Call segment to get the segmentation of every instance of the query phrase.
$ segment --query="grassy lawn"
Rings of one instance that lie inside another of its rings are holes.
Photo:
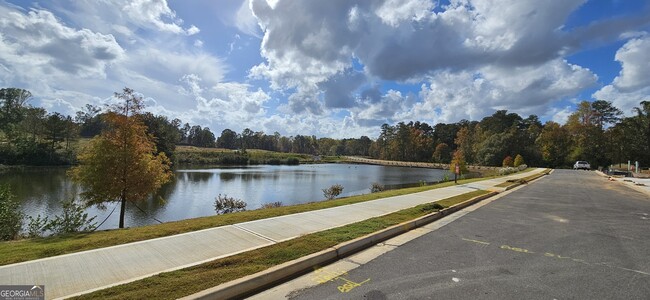
[[[236,213],[189,219],[148,226],[83,233],[72,234],[50,237],[18,240],[14,241],[0,242],[0,265],[4,265],[64,254],[94,249],[182,233],[220,226],[228,225],[255,220],[308,211],[321,209],[413,193],[455,185],[452,181],[440,184],[387,191],[325,201],[274,208],[247,211]],[[459,180],[459,184],[467,183],[482,180],[486,178],[474,178],[476,179]]]
[[[307,235],[288,241],[180,270],[164,273],[140,280],[80,296],[74,299],[174,299],[192,294],[211,287],[249,275],[269,268],[328,248],[343,242],[351,240],[436,211],[431,204],[424,204],[415,207],[399,211],[391,214],[320,232]],[[456,204],[487,193],[486,191],[476,191],[445,199],[437,202],[446,207]]]

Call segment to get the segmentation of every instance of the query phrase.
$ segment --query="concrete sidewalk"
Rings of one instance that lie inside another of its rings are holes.
[[[528,172],[515,174],[510,176],[443,188],[412,194],[386,198],[343,206],[253,221],[208,229],[155,239],[24,262],[0,267],[0,285],[45,285],[47,299],[77,295],[144,278],[160,273],[184,268],[295,238],[303,235],[349,224],[390,213],[421,204],[433,202],[477,190],[499,189],[494,186],[510,179],[517,179],[541,172],[545,169],[538,169]]]

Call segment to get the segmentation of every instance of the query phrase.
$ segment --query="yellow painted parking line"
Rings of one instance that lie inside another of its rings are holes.
[[[578,263],[580,263],[591,266],[602,266],[636,273],[645,275],[650,276],[650,273],[639,270],[636,270],[617,266],[607,263],[590,263],[582,259],[574,258],[568,256],[564,256],[550,252],[541,252],[537,254],[539,254],[549,258],[554,258],[560,260],[572,261]],[[537,253],[524,248],[510,246],[508,245],[502,245],[498,248],[505,250],[522,253],[531,254],[535,254]],[[490,245],[489,242],[475,240],[463,238],[460,238],[465,241],[486,245]]]
[[[491,243],[482,241],[471,239],[462,238],[462,240],[471,242],[485,245],[491,245],[489,244]]]
[[[531,254],[536,253],[529,250],[521,248],[509,246],[507,245],[503,245],[499,248],[506,250],[509,250],[522,253],[529,253]]]

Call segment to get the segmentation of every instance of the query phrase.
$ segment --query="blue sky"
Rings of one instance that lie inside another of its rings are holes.
[[[459,0],[447,1],[409,0],[343,1],[227,0],[160,1],[150,0],[8,1],[0,3],[0,86],[25,88],[35,94],[31,104],[71,115],[87,103],[102,105],[114,101],[110,95],[128,85],[146,98],[147,110],[210,128],[218,135],[225,127],[240,132],[245,128],[284,135],[305,134],[340,138],[378,135],[380,124],[416,120],[432,123],[478,120],[501,108],[524,115],[536,114],[543,120],[564,121],[579,101],[608,100],[628,114],[641,101],[650,99],[650,1],[634,0]]]

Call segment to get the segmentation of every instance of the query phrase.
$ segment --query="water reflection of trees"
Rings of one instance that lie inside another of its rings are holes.
[[[266,174],[262,173],[240,173],[242,174],[237,174],[239,178],[241,178],[242,181],[248,181],[259,180],[264,179]]]
[[[171,181],[164,185],[152,196],[150,200],[155,200],[158,202],[162,202],[163,205],[165,201],[165,200],[170,198],[173,193],[177,188],[177,186],[179,179],[174,177]]]
[[[197,172],[184,172],[182,173],[176,173],[176,176],[171,181],[164,185],[154,194],[147,199],[143,201],[136,202],[133,208],[132,215],[137,216],[135,219],[139,219],[141,217],[150,219],[158,216],[160,211],[166,206],[167,202],[177,190],[179,182],[208,182],[210,178],[214,175],[213,173]],[[151,220],[144,223],[149,224]],[[141,208],[144,212],[140,211]]]
[[[216,173],[208,172],[185,172],[184,175],[184,179],[188,180],[189,181],[197,183],[204,182],[208,182],[215,174]]]
[[[127,209],[127,215],[138,224],[133,224],[136,225],[153,224],[157,223],[156,218],[164,222],[171,221],[164,219],[163,215],[168,202],[172,197],[174,193],[178,191],[179,186],[191,186],[198,183],[207,184],[216,174],[212,172],[177,172],[175,177],[168,183],[162,186],[154,195],[143,201],[141,201],[131,204],[129,209]]]
[[[226,182],[232,181],[236,179],[246,182],[265,180],[269,179],[276,180],[279,178],[279,174],[273,173],[249,172],[239,173],[223,172],[219,174],[219,176],[221,181]]]
[[[38,213],[45,213],[58,212],[61,208],[61,201],[77,198],[80,191],[79,187],[70,180],[66,175],[67,168],[58,167],[54,168],[48,167],[49,168],[28,168],[24,170],[19,170],[4,174],[0,174],[0,184],[8,184],[17,200],[22,202],[24,209]]]
[[[166,204],[166,198],[162,198],[158,193],[150,197],[146,200],[140,201],[133,203],[128,202],[127,213],[129,215],[131,215],[131,220],[138,224],[133,224],[130,226],[138,226],[146,224],[155,224],[159,222],[157,221],[164,222],[169,221],[160,218],[160,212],[163,211]]]
[[[219,173],[220,180],[224,182],[226,182],[234,180],[235,178],[236,177],[234,173],[233,173],[221,172],[223,173]]]

